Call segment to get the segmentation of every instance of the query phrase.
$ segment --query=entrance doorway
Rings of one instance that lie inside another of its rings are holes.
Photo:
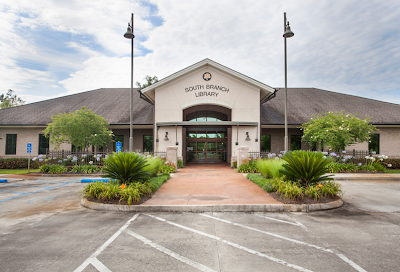
[[[208,164],[215,163],[227,163],[227,133],[226,129],[217,129],[213,128],[198,130],[195,128],[188,128],[188,130],[186,133],[186,154],[187,162],[202,163]]]

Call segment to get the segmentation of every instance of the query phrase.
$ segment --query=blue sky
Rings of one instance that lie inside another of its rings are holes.
[[[365,1],[343,0],[273,1],[201,0],[183,1],[153,0],[149,1],[107,0],[92,1],[4,0],[0,4],[0,88],[0,94],[11,89],[28,103],[100,88],[130,86],[130,41],[123,37],[132,11],[135,15],[135,55],[134,80],[143,82],[146,75],[155,75],[162,78],[205,58],[209,58],[273,87],[284,87],[283,24],[283,12],[286,12],[295,36],[288,40],[288,87],[313,87],[400,104],[400,29],[397,22],[400,17],[400,6],[397,1]]]

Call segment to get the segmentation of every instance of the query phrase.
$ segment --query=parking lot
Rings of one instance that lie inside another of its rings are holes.
[[[79,178],[48,178],[38,177],[27,180],[12,180],[8,183],[0,184],[0,255],[1,271],[397,271],[400,264],[399,256],[400,228],[400,181],[341,181],[346,192],[344,198],[345,204],[341,209],[308,213],[227,213],[177,214],[171,213],[145,214],[93,211],[79,206],[79,192],[83,187]]]

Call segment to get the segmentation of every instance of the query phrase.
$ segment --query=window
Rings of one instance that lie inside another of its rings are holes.
[[[38,154],[46,154],[46,152],[49,148],[49,139],[44,136],[44,134],[39,134],[39,145]]]
[[[211,111],[200,111],[192,113],[191,113],[186,116],[186,121],[190,121],[193,122],[197,121],[198,122],[204,122],[208,121],[209,122],[222,121],[226,121],[228,120],[228,116],[225,114],[219,112]]]
[[[370,152],[371,150],[376,152],[376,154],[380,154],[379,145],[380,147],[380,134],[373,134],[370,140],[368,149],[369,149]]]
[[[121,142],[122,143],[121,148],[122,151],[124,151],[124,135],[116,135],[114,136],[113,151],[116,152],[116,144],[117,142]]]
[[[270,152],[271,150],[271,135],[262,135],[261,138],[261,151],[263,151]]]
[[[291,143],[290,150],[301,150],[301,137],[303,136],[299,135],[291,135]]]
[[[143,138],[143,152],[153,152],[153,136],[151,135],[144,135]]]
[[[16,153],[16,148],[17,134],[6,134],[6,150],[5,154],[8,155],[15,155]]]

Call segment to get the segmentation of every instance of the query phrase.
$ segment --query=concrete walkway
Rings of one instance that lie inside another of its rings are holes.
[[[153,197],[141,205],[207,205],[212,204],[216,205],[223,204],[283,204],[273,198],[265,191],[244,177],[242,174],[238,173],[228,165],[215,164],[213,165],[190,165],[184,168],[180,169],[164,184],[160,188],[153,196]]]

